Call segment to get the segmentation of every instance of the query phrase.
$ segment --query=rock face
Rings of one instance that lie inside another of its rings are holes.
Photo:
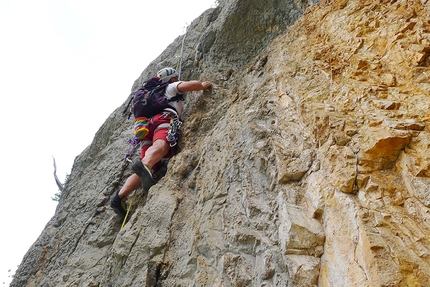
[[[109,208],[109,199],[132,171],[123,161],[132,124],[122,114],[125,104],[114,111],[97,133],[92,144],[77,158],[54,217],[28,252],[18,270],[11,286],[367,286],[430,286],[430,32],[430,2],[426,0],[396,1],[359,0],[309,1],[231,1],[221,1],[218,7],[207,11],[192,23],[186,40],[183,79],[199,78],[212,81],[215,87],[211,93],[190,93],[187,98],[181,151],[169,161],[167,173],[145,196],[138,190],[128,223],[120,231],[121,221]],[[174,54],[179,51],[182,39],[178,38],[145,70],[132,88],[134,90],[160,67],[175,63]]]

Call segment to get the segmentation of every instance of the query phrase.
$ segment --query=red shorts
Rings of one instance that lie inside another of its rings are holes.
[[[170,124],[171,116],[167,114],[157,114],[149,120],[149,132],[142,140],[143,145],[141,151],[141,158],[144,158],[147,149],[151,146],[154,141],[158,140],[162,140],[167,142],[167,138],[168,131]],[[171,148],[164,158],[171,158],[172,154]]]

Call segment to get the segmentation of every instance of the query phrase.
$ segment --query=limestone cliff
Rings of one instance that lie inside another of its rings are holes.
[[[141,190],[137,191],[130,220],[120,232],[121,221],[108,206],[109,197],[119,188],[131,171],[123,162],[133,123],[122,115],[125,104],[114,111],[97,133],[92,144],[77,157],[56,213],[25,257],[11,286],[397,286],[430,286],[430,78],[430,2],[426,0],[395,1],[377,0],[292,1],[224,0],[217,8],[209,10],[191,24],[185,43],[183,79],[197,78],[213,81],[214,87],[211,93],[188,93],[181,151],[168,162],[167,174],[144,196]],[[165,65],[174,65],[183,38],[177,38],[142,74],[131,90],[136,90],[143,80]]]

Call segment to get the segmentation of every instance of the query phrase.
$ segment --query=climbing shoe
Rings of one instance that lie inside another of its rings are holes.
[[[114,212],[123,217],[125,217],[126,213],[127,205],[126,207],[126,202],[122,201],[122,200],[118,195],[118,193],[116,193],[110,202],[110,205],[114,211]]]
[[[148,192],[150,187],[154,185],[156,182],[152,176],[152,175],[148,167],[147,167],[140,161],[135,161],[132,166],[132,170],[138,175],[141,181],[143,190],[147,192]]]

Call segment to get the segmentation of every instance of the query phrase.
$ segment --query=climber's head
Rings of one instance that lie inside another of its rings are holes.
[[[161,79],[163,83],[169,82],[172,78],[178,77],[178,74],[176,70],[172,68],[168,67],[166,67],[157,72],[157,76]]]

